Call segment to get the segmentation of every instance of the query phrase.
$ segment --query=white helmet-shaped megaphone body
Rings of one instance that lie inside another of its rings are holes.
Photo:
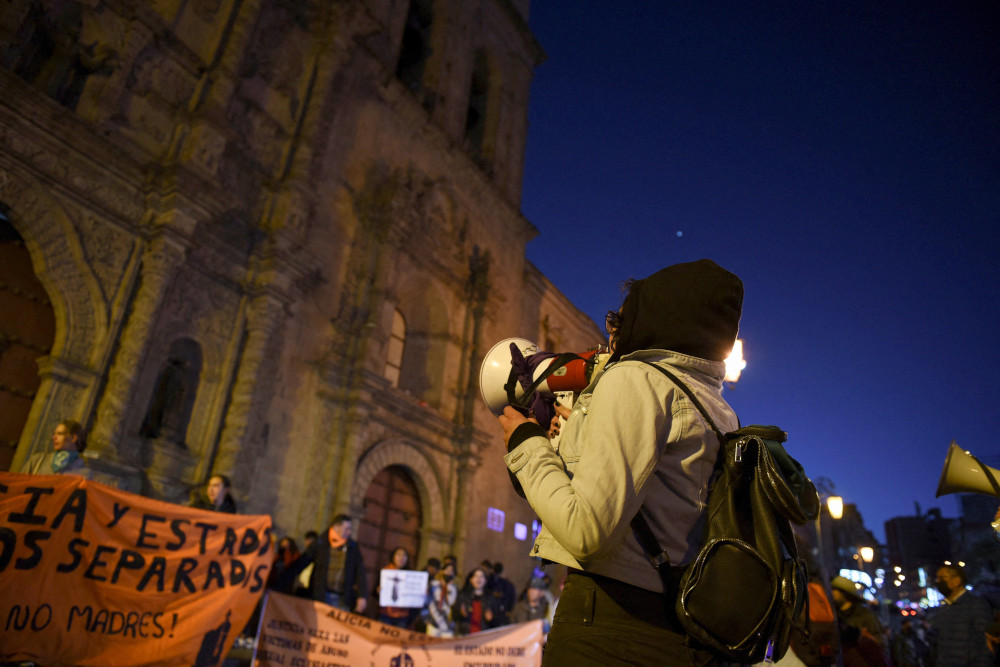
[[[506,386],[511,385],[514,399],[522,399],[526,390],[514,377],[511,383],[512,361],[510,346],[513,342],[525,359],[540,352],[537,344],[522,338],[507,338],[495,344],[487,354],[481,366],[480,377],[481,392],[486,405],[495,416],[501,415],[505,406],[512,404]],[[553,397],[560,392],[579,392],[587,386],[596,369],[602,367],[610,355],[600,354],[595,350],[572,355],[572,360],[560,362],[558,357],[545,358],[533,371],[533,381],[543,378],[534,390],[545,396]],[[554,363],[562,364],[550,371]]]

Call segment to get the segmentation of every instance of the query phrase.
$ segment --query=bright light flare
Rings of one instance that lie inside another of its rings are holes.
[[[843,498],[839,496],[832,496],[828,498],[827,503],[828,509],[830,514],[833,519],[840,519],[843,515]]]
[[[739,380],[742,370],[744,370],[747,364],[743,357],[743,343],[741,339],[737,339],[729,356],[725,361],[726,369],[725,382],[734,383]]]

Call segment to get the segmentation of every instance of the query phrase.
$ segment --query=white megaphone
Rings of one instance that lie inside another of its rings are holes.
[[[952,493],[971,492],[1000,497],[1000,470],[983,465],[978,459],[952,442],[949,448],[937,491],[936,497]]]
[[[526,389],[512,376],[512,358],[510,346],[513,342],[523,357],[527,358],[540,352],[536,344],[523,338],[508,338],[499,342],[492,347],[485,357],[480,369],[480,386],[483,399],[490,411],[496,416],[500,416],[506,406],[511,404],[511,397],[506,387],[511,386],[513,399],[523,399]],[[595,371],[603,367],[610,355],[591,350],[586,352],[575,354],[573,359],[550,371],[550,366],[557,361],[557,356],[543,360],[533,372],[533,380],[543,379],[534,390],[545,396],[553,397],[560,392],[579,392],[587,386]]]

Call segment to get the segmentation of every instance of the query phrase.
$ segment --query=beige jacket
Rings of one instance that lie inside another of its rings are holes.
[[[642,361],[649,361],[668,367],[693,390],[722,432],[738,429],[737,417],[721,396],[725,364],[664,350],[642,350],[626,356],[596,376],[575,403],[556,449],[545,436],[535,432],[518,444],[504,457],[509,470],[515,474],[543,525],[530,554],[661,593],[661,580],[631,531],[630,522],[641,506],[653,532],[675,566],[690,561],[699,546],[708,486],[719,447],[718,439],[685,394],[664,375]]]

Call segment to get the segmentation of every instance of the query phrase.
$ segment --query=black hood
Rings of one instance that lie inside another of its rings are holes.
[[[739,278],[707,258],[697,261],[669,266],[646,278],[632,283],[621,309],[621,324],[617,333],[616,347],[608,363],[616,361],[622,356],[638,350],[651,349],[665,349],[696,357],[718,361],[724,361],[731,351],[737,336],[743,297],[743,284]]]

